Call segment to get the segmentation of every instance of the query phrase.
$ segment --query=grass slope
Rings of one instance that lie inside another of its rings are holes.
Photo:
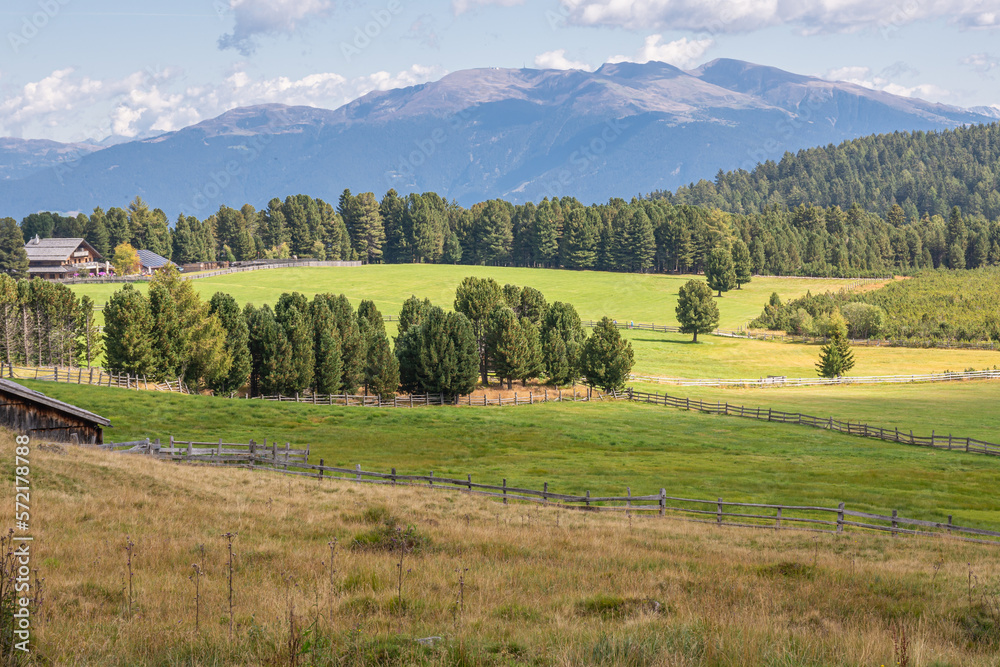
[[[627,485],[636,494],[656,493],[662,487],[675,496],[831,506],[844,501],[852,508],[879,511],[898,509],[903,516],[939,520],[952,513],[958,523],[1000,528],[1000,501],[994,493],[999,461],[986,457],[875,442],[814,429],[714,416],[634,404],[551,404],[502,409],[462,408],[381,410],[233,400],[26,381],[26,385],[109,418],[115,426],[105,439],[123,441],[141,437],[241,441],[266,439],[311,446],[312,459],[343,467],[359,464],[369,470],[428,472],[450,477],[472,474],[474,480],[538,488],[547,481],[551,491],[622,495]]]
[[[535,287],[544,293],[549,302],[560,301],[572,303],[584,319],[598,319],[604,315],[624,321],[630,318],[637,322],[676,325],[674,310],[678,288],[695,276],[677,276],[495,267],[412,264],[408,265],[369,265],[357,268],[307,267],[239,273],[197,280],[195,284],[205,299],[218,291],[228,292],[241,303],[273,304],[283,292],[299,291],[308,295],[325,292],[346,294],[355,306],[362,300],[370,298],[385,315],[397,315],[404,300],[412,295],[429,299],[436,305],[450,309],[454,301],[456,287],[465,276],[492,277],[502,285],[508,283]],[[742,326],[758,315],[772,292],[777,290],[784,301],[807,292],[837,291],[851,282],[836,279],[757,278],[741,290],[735,290],[718,300],[721,313],[720,326],[727,329]],[[120,284],[74,285],[75,292],[88,295],[98,304],[104,304]]]
[[[987,407],[1000,405],[1000,382],[975,381],[954,383],[859,386],[750,389],[717,389],[644,385],[644,389],[705,400],[720,401],[749,406],[759,406],[819,416],[834,416],[840,419],[856,421],[928,435],[933,431],[940,435],[950,434],[1000,443],[1000,411]]]
[[[634,373],[672,377],[705,378],[756,378],[778,375],[793,377],[816,377],[816,366],[822,345],[739,339],[714,336],[700,336],[698,344],[692,344],[690,335],[668,334],[634,330],[622,332],[632,343],[635,354]],[[856,364],[850,376],[873,376],[934,373],[948,371],[960,371],[970,368],[981,370],[1000,366],[1000,351],[981,350],[854,347]]]
[[[533,665],[662,665],[710,667],[737,665],[886,665],[903,663],[897,640],[903,633],[910,664],[973,667],[995,665],[1000,643],[1000,618],[991,606],[996,592],[995,551],[987,546],[847,533],[842,536],[729,529],[659,519],[585,514],[493,502],[463,494],[283,478],[264,473],[192,467],[74,448],[40,449],[32,452],[33,566],[44,580],[44,604],[34,612],[34,657],[38,664],[137,667],[172,665]],[[393,526],[411,526],[424,545],[401,560],[388,540]],[[226,532],[235,532],[231,634],[230,625]],[[126,537],[135,543],[131,599],[124,550]],[[13,438],[1,435],[0,463],[11,470]],[[198,627],[192,563],[201,567]],[[966,594],[969,575],[978,577],[974,594]]]

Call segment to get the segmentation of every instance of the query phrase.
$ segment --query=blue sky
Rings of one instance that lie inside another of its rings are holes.
[[[476,67],[573,67],[593,69],[610,60],[663,60],[687,69],[719,57],[735,58],[960,106],[1000,105],[1000,0],[560,0],[145,0],[5,0],[0,11],[0,136],[66,141],[141,136],[178,129],[238,106],[274,101],[334,108],[371,90],[418,84],[460,69]]]

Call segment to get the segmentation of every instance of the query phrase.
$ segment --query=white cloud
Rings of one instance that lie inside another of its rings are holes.
[[[258,38],[263,35],[289,34],[294,32],[310,20],[326,18],[335,6],[331,0],[228,0],[230,9],[234,15],[235,23],[233,32],[222,36],[219,40],[219,47],[223,49],[233,48],[247,56],[256,50]]]
[[[992,28],[1000,26],[1000,0],[905,0],[901,2],[861,0],[561,0],[561,7],[570,23],[622,27],[635,30],[664,29],[701,31],[713,34],[751,31],[778,25],[793,25],[808,33],[848,31],[869,28],[887,32],[921,19],[945,18],[966,28]]]
[[[982,52],[968,56],[960,61],[961,64],[986,77],[992,78],[996,70],[1000,69],[1000,59],[986,52]]]
[[[567,70],[571,69],[586,70],[592,69],[587,63],[580,61],[575,61],[571,60],[566,57],[566,49],[558,49],[551,51],[545,52],[535,57],[534,62],[536,68],[543,69],[550,69]]]
[[[875,73],[871,68],[859,66],[849,66],[828,71],[823,77],[832,81],[840,81],[850,83],[874,90],[882,91],[895,95],[906,97],[913,97],[938,102],[946,100],[952,96],[952,92],[933,84],[919,84],[911,86],[903,85],[893,81],[886,75],[886,71]]]
[[[506,7],[524,4],[524,0],[452,0],[452,8],[455,15],[459,15],[471,10],[482,6],[497,5]]]
[[[253,78],[244,69],[236,69],[218,85],[184,86],[182,73],[173,69],[157,72],[139,71],[121,79],[97,80],[76,74],[72,69],[57,70],[39,81],[27,84],[18,93],[0,101],[0,136],[40,136],[76,141],[91,138],[101,139],[110,134],[131,137],[173,131],[215,116],[235,107],[269,103],[335,108],[369,92],[420,84],[440,77],[445,72],[433,67],[414,65],[407,69],[394,73],[382,71],[350,79],[331,72],[311,74],[298,79],[286,77]],[[91,125],[83,132],[69,136],[65,128],[80,127],[80,118],[88,118]]]
[[[651,61],[665,62],[683,69],[689,69],[697,65],[704,54],[715,42],[711,37],[698,40],[691,40],[684,38],[662,44],[662,35],[654,34],[646,37],[643,47],[633,56],[616,55],[607,60],[612,63],[627,62],[645,63]]]

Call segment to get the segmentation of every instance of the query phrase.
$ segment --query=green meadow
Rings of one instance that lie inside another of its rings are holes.
[[[656,494],[661,487],[676,496],[832,506],[845,501],[851,508],[879,511],[897,509],[902,515],[935,520],[954,514],[956,522],[1000,528],[1000,500],[994,494],[999,461],[989,457],[871,441],[815,429],[624,403],[554,404],[504,408],[470,408],[364,409],[225,399],[26,381],[27,386],[110,418],[114,426],[106,432],[106,441],[125,441],[143,437],[239,441],[266,439],[311,446],[311,460],[348,468],[360,463],[365,469],[456,476],[471,474],[475,481],[539,488],[547,481],[551,491],[622,495],[628,485],[636,495]]]

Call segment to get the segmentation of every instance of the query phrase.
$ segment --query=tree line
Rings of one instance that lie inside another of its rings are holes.
[[[535,288],[498,284],[493,279],[467,278],[457,288],[453,312],[412,296],[402,304],[395,339],[390,343],[382,314],[371,300],[363,300],[355,310],[345,295],[317,294],[311,300],[297,292],[283,294],[274,306],[247,304],[241,309],[232,296],[219,292],[205,303],[175,269],[168,269],[155,274],[146,296],[129,283],[113,294],[104,310],[107,369],[162,380],[180,378],[190,386],[204,386],[222,395],[246,390],[250,395],[363,393],[390,398],[400,391],[411,393],[440,393],[450,397],[470,393],[480,381],[487,386],[492,376],[511,389],[514,380],[526,384],[540,378],[559,386],[581,381],[608,390],[623,388],[633,367],[633,349],[606,317],[588,337],[573,305],[559,302],[549,304]]]
[[[171,228],[164,213],[137,198],[126,208],[97,209],[89,216],[63,217],[53,213],[31,214],[19,224],[9,217],[0,221],[0,271],[19,277],[27,268],[19,244],[35,235],[83,237],[105,256],[124,243],[151,250],[180,263],[299,257],[330,260],[360,260],[367,263],[436,263],[639,272],[702,273],[715,249],[733,250],[745,243],[749,274],[856,277],[914,272],[926,268],[975,268],[1000,264],[1000,223],[981,214],[966,215],[960,208],[912,216],[898,203],[888,208],[884,215],[866,210],[858,203],[846,208],[801,204],[789,209],[777,203],[737,213],[685,203],[683,197],[609,200],[606,204],[585,206],[571,196],[518,205],[495,199],[464,208],[431,192],[401,196],[391,189],[379,201],[373,193],[342,193],[336,206],[302,194],[273,200],[261,211],[248,204],[236,209],[224,206],[204,220],[181,214]]]
[[[5,274],[0,274],[0,361],[6,364],[88,366],[102,353],[102,338],[94,320],[93,301],[87,296],[79,297],[68,287],[41,280],[16,280]]]

